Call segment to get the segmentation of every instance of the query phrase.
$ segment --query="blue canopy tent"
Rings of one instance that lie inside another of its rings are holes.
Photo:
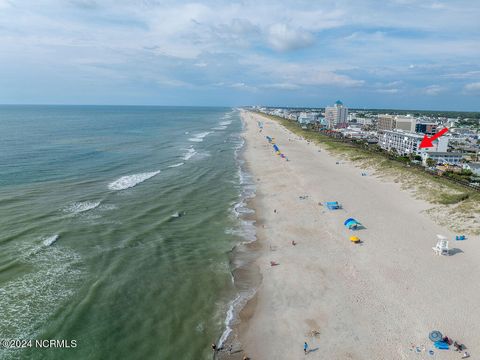
[[[273,145],[273,147],[275,151],[279,151],[279,149],[277,145]]]
[[[344,224],[348,229],[353,230],[357,230],[361,225],[358,221],[352,218],[348,218],[344,223]]]
[[[341,208],[341,206],[338,202],[334,201],[336,202],[326,202],[326,205],[329,210],[336,210]]]

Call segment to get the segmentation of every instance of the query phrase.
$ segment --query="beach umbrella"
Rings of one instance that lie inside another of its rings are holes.
[[[440,341],[442,341],[443,337],[442,333],[440,331],[434,330],[435,331],[431,331],[429,335],[429,339],[433,342]]]
[[[347,218],[349,219],[345,220],[344,225],[348,225],[346,224],[351,221],[355,221],[355,219],[351,218]]]
[[[351,241],[355,243],[360,241],[360,239],[356,236],[351,236],[350,238],[350,242]]]

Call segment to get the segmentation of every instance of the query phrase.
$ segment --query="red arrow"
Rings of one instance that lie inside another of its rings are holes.
[[[447,132],[448,132],[448,128],[444,128],[441,130],[436,134],[430,138],[426,135],[424,135],[424,137],[421,142],[419,148],[430,148],[434,146],[432,142],[437,139],[443,135]]]

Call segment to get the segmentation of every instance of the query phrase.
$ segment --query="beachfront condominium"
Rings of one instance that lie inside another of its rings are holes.
[[[415,132],[416,120],[415,118],[410,115],[406,115],[408,116],[396,116],[395,119],[395,129],[403,130],[411,132]]]
[[[415,132],[416,119],[410,115],[406,116],[395,116],[386,114],[378,115],[378,120],[377,127],[378,131],[390,131],[395,129],[408,131],[411,132]]]
[[[411,132],[400,130],[383,130],[379,138],[379,144],[382,149],[389,151],[394,151],[401,155],[408,155],[410,154],[419,155],[425,152],[447,152],[448,146],[448,137],[441,137],[433,141],[433,148],[424,148],[420,149],[419,146],[423,138],[423,135]]]
[[[379,132],[382,131],[390,131],[394,129],[395,127],[395,119],[393,115],[383,114],[379,114],[378,116],[377,125],[377,129]]]
[[[329,129],[340,128],[345,128],[348,123],[347,116],[348,118],[348,108],[344,106],[342,102],[339,99],[333,106],[329,106],[325,108],[325,118]]]

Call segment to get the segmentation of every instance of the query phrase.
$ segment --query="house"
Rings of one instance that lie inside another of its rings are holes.
[[[472,171],[472,173],[478,176],[480,176],[480,163],[467,163],[462,165],[464,170],[468,170]]]
[[[461,153],[447,152],[424,152],[421,154],[423,166],[427,166],[427,159],[431,159],[435,161],[436,165],[437,164],[460,165],[463,158],[463,154]]]

